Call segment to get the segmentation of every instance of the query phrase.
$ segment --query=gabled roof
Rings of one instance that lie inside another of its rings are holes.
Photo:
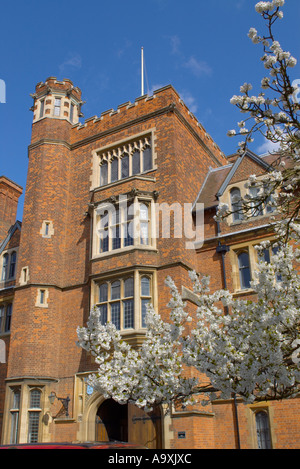
[[[272,169],[270,165],[260,157],[255,154],[249,150],[247,150],[240,156],[236,159],[231,169],[223,182],[216,195],[218,197],[222,196],[225,190],[230,183],[231,180],[233,176],[245,158],[246,157],[247,157],[251,159],[256,163],[263,167],[266,171],[270,171]]]
[[[21,227],[22,225],[20,221],[16,221],[14,225],[11,226],[6,237],[0,244],[0,256],[5,249],[8,243],[11,239],[15,232],[17,230],[21,231]]]
[[[270,156],[270,158],[261,157],[257,155],[249,150],[240,155],[235,154],[228,157],[229,162],[232,161],[228,165],[216,168],[212,168],[210,167],[204,182],[193,205],[193,210],[195,209],[196,203],[200,203],[204,204],[205,209],[211,208],[219,205],[219,199],[222,195],[245,158],[249,158],[262,167],[265,171],[269,171],[273,169],[271,165],[273,159],[274,162],[274,156]]]

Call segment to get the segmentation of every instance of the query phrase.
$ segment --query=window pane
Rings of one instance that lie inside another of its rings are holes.
[[[44,113],[44,108],[45,100],[43,100],[45,99],[41,100],[40,105],[40,114],[39,116],[40,118],[43,117]]]
[[[121,160],[121,178],[125,178],[129,177],[129,155],[124,155],[122,159]]]
[[[139,174],[140,172],[140,151],[137,151],[137,150],[133,153],[132,158],[132,174]]]
[[[118,159],[116,158],[114,158],[111,163],[111,182],[114,182],[118,180]]]
[[[151,169],[152,169],[152,152],[150,147],[147,147],[143,152],[143,171],[147,171]]]
[[[233,219],[235,221],[242,220],[243,218],[242,207],[240,190],[237,188],[235,188],[230,191],[231,207],[232,205]]]
[[[251,203],[252,208],[253,206],[252,212],[252,216],[256,216],[264,214],[263,213],[262,202],[261,204],[259,200],[253,200]],[[256,187],[250,187],[250,193],[251,197],[255,198],[259,197],[258,196],[259,189]]]
[[[145,322],[147,310],[147,306],[150,302],[150,300],[148,299],[142,299],[141,302],[142,318],[142,327],[146,327],[146,320]]]
[[[13,444],[17,443],[18,441],[18,436],[19,418],[19,412],[12,412],[11,415],[11,434],[10,443]]]
[[[101,232],[100,235],[100,249],[99,247],[100,253],[107,252],[109,249],[109,243],[108,230]]]
[[[8,304],[6,308],[6,315],[5,328],[5,332],[9,332],[10,330],[11,324],[12,308],[12,304]],[[1,331],[1,327],[0,325],[0,329]]]
[[[134,328],[134,301],[132,300],[124,300],[123,303],[124,326],[125,330],[127,328]]]
[[[107,184],[108,182],[108,164],[107,162],[103,162],[100,167],[100,185],[102,186]]]
[[[99,290],[99,302],[104,302],[108,300],[108,287],[106,283],[100,285]]]
[[[111,304],[111,322],[115,325],[118,330],[120,329],[120,302],[116,302]]]
[[[258,448],[261,449],[270,449],[272,448],[271,444],[271,440],[269,424],[269,420],[268,416],[266,412],[260,412],[256,413],[256,422],[257,436]]]
[[[238,260],[239,266],[240,278],[241,288],[243,289],[250,288],[251,276],[249,254],[245,252],[244,252],[240,254],[239,253]]]
[[[1,333],[4,321],[5,309],[5,307],[4,306],[0,306],[0,333]]]
[[[61,100],[60,98],[56,98],[55,100],[54,107],[54,115],[56,116],[60,116],[60,112]]]
[[[101,326],[102,325],[106,325],[107,323],[107,304],[103,304],[105,305],[100,305],[99,309],[100,311],[100,318],[99,318]]]
[[[132,277],[127,279],[126,279],[124,283],[124,296],[125,298],[133,296],[134,292],[134,287],[133,279]]]
[[[20,407],[20,391],[18,390],[19,391],[14,391],[13,393],[13,397],[12,408],[15,409],[19,409]]]
[[[112,248],[113,250],[118,249],[121,247],[120,228],[118,225],[112,228]]]
[[[120,220],[120,210],[115,208],[111,210],[112,216],[112,225],[118,224]]]
[[[1,280],[4,281],[7,279],[8,260],[9,257],[8,254],[5,254],[3,257],[3,262],[2,273]]]
[[[34,443],[38,442],[39,419],[39,416],[40,418],[39,412],[29,412],[29,418],[28,437],[28,442],[30,443]]]
[[[30,408],[40,408],[40,405],[41,391],[37,390],[32,390],[30,393]]]
[[[148,220],[148,208],[146,204],[140,204],[140,220]]]
[[[123,226],[123,231],[124,247],[128,246],[132,246],[134,244],[133,242],[133,238],[131,235],[132,227],[131,222],[127,223]]]
[[[142,277],[141,282],[141,295],[144,296],[150,296],[150,279],[147,277]]]
[[[120,281],[116,281],[111,284],[111,300],[118,299],[120,298]]]
[[[144,223],[140,223],[140,243],[143,245],[149,245],[148,222],[142,222]]]

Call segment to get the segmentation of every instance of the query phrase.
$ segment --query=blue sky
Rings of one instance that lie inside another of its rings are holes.
[[[0,33],[1,55],[0,79],[6,82],[6,103],[0,103],[0,175],[5,175],[25,188],[28,159],[27,148],[30,142],[32,114],[29,110],[32,104],[30,93],[34,92],[35,84],[55,75],[58,79],[69,78],[81,88],[86,104],[82,107],[85,119],[129,101],[134,101],[141,93],[140,54],[143,46],[145,59],[145,93],[169,84],[173,85],[190,109],[225,153],[230,154],[236,150],[238,140],[228,138],[226,134],[241,118],[240,112],[229,102],[232,95],[239,94],[239,88],[246,80],[254,85],[254,94],[260,91],[259,84],[265,74],[263,65],[260,60],[262,53],[260,46],[253,45],[247,35],[251,26],[263,32],[263,21],[254,8],[257,0],[148,0],[144,2],[136,0],[97,0],[53,0],[49,2],[17,0],[13,2],[1,2],[1,29]],[[299,34],[300,0],[287,0],[284,10],[285,19],[277,23],[276,29],[280,43],[298,59],[299,63],[293,71],[293,78],[300,78],[300,39]],[[260,152],[264,142],[257,140],[252,144],[252,151]],[[22,217],[23,195],[18,216]]]

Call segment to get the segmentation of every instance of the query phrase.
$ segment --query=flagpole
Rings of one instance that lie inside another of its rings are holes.
[[[141,51],[141,94],[143,97],[144,93],[144,51],[142,46]]]

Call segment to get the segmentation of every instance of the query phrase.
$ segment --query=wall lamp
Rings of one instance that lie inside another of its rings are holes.
[[[48,396],[51,406],[54,402],[56,398],[57,399],[61,402],[62,402],[66,417],[69,417],[68,408],[68,407],[70,400],[69,396],[68,396],[65,398],[58,397],[54,391],[51,391],[50,395]]]

